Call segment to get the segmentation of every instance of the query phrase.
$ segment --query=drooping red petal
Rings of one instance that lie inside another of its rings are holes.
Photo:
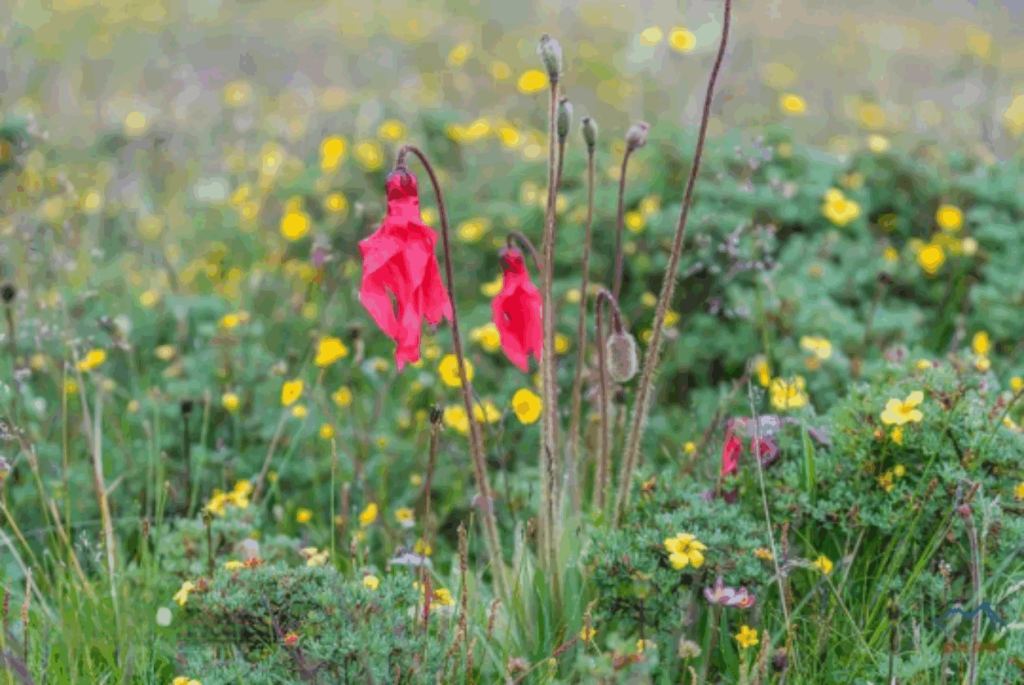
[[[730,427],[727,431],[726,439],[723,448],[721,460],[721,473],[722,477],[728,476],[738,470],[738,461],[743,448],[741,440],[736,436],[732,435],[732,431]]]
[[[386,216],[379,229],[359,243],[363,262],[363,276],[359,298],[381,330],[397,343],[396,365],[400,371],[406,362],[417,362],[420,357],[421,324],[424,317],[435,326],[443,316],[451,320],[453,315],[450,298],[441,281],[435,250],[437,234],[422,223],[420,215],[415,176],[403,171],[393,174],[387,181],[388,203]]]
[[[504,250],[502,254],[503,278],[502,289],[492,302],[493,320],[499,332],[502,349],[511,362],[524,372],[528,372],[528,358],[531,353],[539,360],[543,341],[542,316],[542,299],[539,291],[530,281],[521,254],[514,250]]]

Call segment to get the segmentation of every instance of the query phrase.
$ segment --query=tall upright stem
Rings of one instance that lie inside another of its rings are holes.
[[[448,218],[439,182],[430,162],[422,151],[415,146],[407,145],[400,149],[396,162],[396,169],[404,169],[406,155],[410,152],[417,156],[430,177],[436,197],[442,231],[442,238],[445,261],[447,287],[452,307],[452,325],[453,343],[457,359],[461,393],[469,425],[470,450],[477,487],[481,501],[480,509],[485,531],[485,539],[499,594],[506,603],[511,597],[493,507],[493,495],[486,469],[485,450],[480,427],[475,417],[472,402],[472,389],[467,374],[456,300]]]
[[[629,158],[635,148],[627,144],[620,171],[618,198],[616,230],[616,239],[613,288],[612,293],[617,300],[620,296],[623,265],[622,238],[624,222],[625,206],[624,198]]]
[[[588,204],[583,251],[579,314],[576,343],[578,347],[577,362],[572,393],[572,410],[569,433],[569,443],[566,467],[567,471],[567,480],[566,487],[571,493],[574,512],[578,514],[581,509],[579,478],[578,454],[582,398],[582,374],[585,360],[587,341],[587,295],[589,288],[589,264],[591,248],[591,238],[595,185],[595,170],[594,149],[588,147]]]
[[[594,509],[601,512],[605,506],[605,500],[608,487],[610,433],[609,421],[610,409],[608,392],[607,369],[605,354],[605,337],[602,313],[603,309],[602,304],[606,302],[612,308],[612,318],[610,328],[621,333],[623,329],[621,314],[616,300],[612,294],[602,288],[597,295],[595,305],[596,342],[598,355],[600,416],[598,457],[594,485]]]
[[[543,276],[543,337],[541,366],[543,406],[542,442],[540,460],[541,482],[541,509],[539,517],[538,545],[541,568],[555,571],[555,533],[554,486],[556,482],[557,416],[554,362],[554,327],[553,274],[555,231],[555,204],[557,180],[556,125],[558,94],[558,80],[552,77],[550,85],[548,147],[548,180],[546,212],[542,251],[545,268]]]
[[[637,393],[621,471],[613,519],[613,526],[618,526],[631,492],[631,477],[640,447],[641,437],[646,424],[650,401],[651,385],[660,355],[664,321],[674,293],[678,268],[696,181],[698,175],[710,117],[715,86],[725,55],[731,19],[731,0],[724,0],[724,14],[722,36],[718,53],[709,80],[694,158],[662,286],[647,352]]]

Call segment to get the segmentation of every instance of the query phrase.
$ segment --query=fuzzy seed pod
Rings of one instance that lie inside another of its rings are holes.
[[[568,135],[573,117],[573,108],[567,97],[562,97],[559,104],[557,119],[557,133],[560,143],[564,143]]]
[[[562,52],[559,43],[547,34],[541,36],[538,46],[538,53],[551,82],[556,83],[560,76],[562,69]]]
[[[609,338],[606,344],[606,352],[609,376],[616,383],[625,383],[632,379],[637,373],[639,364],[637,344],[633,336],[625,331],[619,332],[615,331]]]
[[[635,150],[643,147],[646,145],[650,128],[646,122],[640,121],[633,125],[628,131],[626,135],[626,142],[629,147]]]
[[[582,118],[580,128],[582,137],[589,151],[595,150],[598,134],[598,126],[593,117],[587,116]]]

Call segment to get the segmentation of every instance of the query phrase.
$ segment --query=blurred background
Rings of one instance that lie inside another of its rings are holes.
[[[8,121],[35,121],[55,143],[81,142],[109,130],[158,128],[179,133],[172,148],[197,164],[216,166],[216,156],[193,154],[215,144],[218,125],[243,133],[257,129],[291,141],[318,140],[324,127],[370,137],[387,114],[412,123],[419,111],[456,108],[468,117],[491,115],[543,129],[543,108],[534,103],[544,88],[524,94],[520,76],[538,66],[535,48],[538,35],[546,30],[561,41],[566,58],[565,90],[580,111],[596,115],[606,129],[623,129],[639,117],[654,124],[695,124],[720,28],[720,2],[491,1],[381,0],[376,2],[211,0],[8,0],[0,27],[0,110]],[[1013,154],[1024,126],[1024,47],[1020,0],[909,1],[737,0],[731,50],[716,102],[712,134],[734,127],[755,130],[769,123],[798,118],[797,142],[827,146],[841,155],[864,130],[954,144],[1001,160]]]

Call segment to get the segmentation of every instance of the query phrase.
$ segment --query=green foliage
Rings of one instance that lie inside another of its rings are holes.
[[[690,664],[733,676],[761,647],[744,656],[733,638],[742,623],[757,628],[774,650],[787,645],[787,621],[794,627],[789,662],[797,682],[851,682],[856,678],[885,678],[892,630],[896,626],[895,672],[899,678],[926,677],[935,682],[942,668],[965,669],[966,651],[942,655],[944,643],[970,643],[970,629],[955,616],[946,621],[942,615],[959,600],[967,611],[987,600],[1008,623],[1018,620],[1023,605],[1018,581],[1024,565],[1022,508],[1013,488],[1023,477],[1024,435],[1002,417],[1020,394],[1001,390],[993,378],[948,363],[920,365],[902,360],[857,384],[823,416],[814,417],[812,407],[790,413],[795,423],[771,421],[762,437],[779,443],[779,457],[764,470],[764,493],[748,444],[744,445],[738,474],[724,479],[721,490],[738,494],[735,502],[705,498],[716,483],[652,478],[620,532],[596,536],[583,561],[598,600],[594,616],[600,642],[610,647],[643,637],[658,642],[658,659],[643,667],[669,682],[677,682]],[[985,619],[980,641],[998,645],[998,650],[979,654],[980,682],[996,682],[1010,673],[1005,660],[1024,646],[1020,635]],[[674,570],[663,540],[685,531],[707,545],[702,567]],[[916,390],[922,391],[921,420],[904,423],[899,443],[880,418],[890,399],[903,400]],[[728,587],[745,587],[758,598],[754,609],[713,608],[700,592],[721,576]],[[674,657],[679,640],[691,640],[706,647],[702,656],[687,663]],[[782,569],[786,610],[781,605],[775,561],[755,548],[770,550]],[[829,446],[817,445],[806,430],[827,426]],[[721,621],[720,648],[708,652],[707,637]],[[747,444],[749,420],[734,425]],[[765,522],[765,502],[772,525],[774,549]],[[972,574],[977,572],[980,594],[974,592]],[[813,478],[808,477],[808,460],[813,460]]]
[[[435,613],[429,631],[423,631],[421,594],[405,576],[384,576],[375,589],[348,579],[329,566],[291,568],[280,564],[218,572],[206,589],[190,593],[182,619],[187,627],[178,638],[181,672],[210,685],[235,682],[262,683],[290,682],[301,676],[325,678],[340,683],[389,682],[435,682],[435,675],[444,665],[443,620]]]

